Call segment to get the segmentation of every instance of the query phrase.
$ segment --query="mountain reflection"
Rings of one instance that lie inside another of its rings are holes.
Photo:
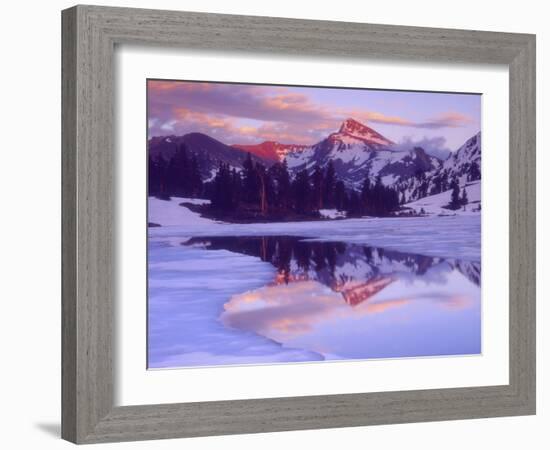
[[[303,238],[290,236],[248,237],[224,237],[191,238],[183,245],[203,247],[207,250],[224,250],[256,257],[276,268],[272,281],[259,288],[231,296],[225,304],[219,321],[229,328],[258,334],[281,344],[286,348],[300,349],[314,352],[326,359],[356,359],[467,354],[481,353],[480,263],[476,263],[419,255],[349,243],[308,241]]]
[[[356,244],[337,242],[322,242],[306,240],[302,237],[288,236],[255,236],[247,237],[217,236],[191,238],[183,245],[200,245],[209,250],[225,250],[257,257],[263,261],[271,263],[277,270],[273,285],[290,283],[300,281],[317,281],[329,287],[335,292],[340,293],[345,302],[353,306],[357,305],[367,300],[398,279],[423,279],[428,282],[437,283],[445,283],[445,274],[456,269],[475,285],[480,286],[480,263],[455,260],[408,253]]]

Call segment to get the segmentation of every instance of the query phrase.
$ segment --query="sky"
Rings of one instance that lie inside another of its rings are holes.
[[[476,94],[443,93],[315,87],[302,87],[163,80],[147,80],[148,118],[148,136],[181,135],[192,132],[202,132],[226,144],[256,144],[267,140],[297,144],[315,144],[337,130],[345,118],[353,118],[374,129],[398,145],[419,145],[434,152],[447,150],[454,151],[481,129],[481,96]]]

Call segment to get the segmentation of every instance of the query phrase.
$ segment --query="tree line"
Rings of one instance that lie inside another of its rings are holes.
[[[307,216],[318,215],[318,211],[324,209],[335,209],[347,212],[347,216],[378,215],[387,215],[399,208],[399,200],[397,191],[383,185],[379,176],[373,184],[367,176],[360,191],[346,188],[345,183],[337,178],[332,160],[326,168],[316,167],[312,173],[304,169],[296,173],[295,177],[291,178],[286,161],[278,162],[267,168],[259,162],[254,162],[249,153],[240,172],[224,163],[220,164],[213,181],[210,198],[212,209],[229,212],[242,206],[255,208],[261,216],[269,216],[275,213],[280,215],[284,212]]]
[[[149,155],[148,164],[148,194],[162,198],[169,198],[170,196],[191,197],[200,197],[204,189],[203,182],[198,161],[195,154],[189,155],[185,145],[180,145],[170,160],[166,161],[160,153],[156,159]]]
[[[219,164],[212,181],[206,182],[202,180],[199,163],[195,154],[189,154],[185,144],[181,144],[168,162],[160,155],[156,158],[149,157],[148,176],[149,194],[165,199],[171,196],[190,197],[204,197],[211,200],[211,209],[221,215],[229,215],[240,210],[246,210],[257,216],[270,217],[274,216],[283,217],[287,214],[316,217],[320,209],[336,209],[340,211],[346,211],[348,216],[375,215],[387,215],[399,208],[399,198],[397,190],[384,186],[379,176],[372,182],[367,175],[359,191],[348,187],[337,177],[332,160],[325,168],[317,167],[311,172],[304,169],[291,176],[286,161],[274,163],[270,168],[254,160],[248,152],[241,171],[224,163]]]

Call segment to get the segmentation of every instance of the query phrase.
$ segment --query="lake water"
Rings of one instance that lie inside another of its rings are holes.
[[[481,266],[479,261],[430,256],[349,242],[327,240],[320,242],[304,236],[172,236],[169,243],[161,239],[149,241],[148,366],[154,368],[316,361],[328,360],[384,358],[476,354],[481,353]]]

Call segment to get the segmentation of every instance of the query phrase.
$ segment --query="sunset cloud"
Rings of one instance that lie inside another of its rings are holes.
[[[396,125],[401,126],[414,126],[414,122],[397,116],[387,116],[383,114],[378,112],[368,111],[353,111],[351,112],[345,112],[342,114],[356,118],[354,119],[367,123],[365,122],[388,124]]]
[[[465,126],[466,125],[472,123],[472,118],[463,114],[455,112],[447,112],[439,115],[425,122],[417,123],[416,126],[420,128],[442,128],[449,127],[453,128]]]
[[[361,121],[373,123],[388,124],[399,126],[404,126],[416,128],[429,128],[433,129],[462,127],[473,122],[472,118],[466,115],[456,112],[450,112],[442,113],[425,121],[421,121],[417,122],[396,116],[387,116],[378,112],[366,111],[355,111],[347,114]]]
[[[473,118],[463,112],[448,110],[417,118],[410,114],[395,114],[374,110],[366,103],[364,107],[320,101],[319,89],[294,88],[282,86],[268,86],[241,84],[148,80],[148,118],[149,136],[172,134],[179,135],[191,132],[202,132],[211,135],[228,144],[238,143],[243,144],[272,140],[300,144],[313,144],[337,129],[345,118],[352,117],[368,125],[381,125],[385,127],[399,127],[411,129],[440,130],[464,127],[473,124]],[[356,90],[357,96],[369,91]]]
[[[267,121],[296,121],[302,123],[314,120],[326,119],[326,111],[313,103],[304,95],[288,93],[286,87],[277,87],[233,84],[215,84],[187,82],[168,82],[174,84],[174,88],[168,88],[165,82],[149,81],[149,111],[154,118],[158,114],[166,113],[165,109],[182,107],[195,112],[214,113],[239,118]]]

